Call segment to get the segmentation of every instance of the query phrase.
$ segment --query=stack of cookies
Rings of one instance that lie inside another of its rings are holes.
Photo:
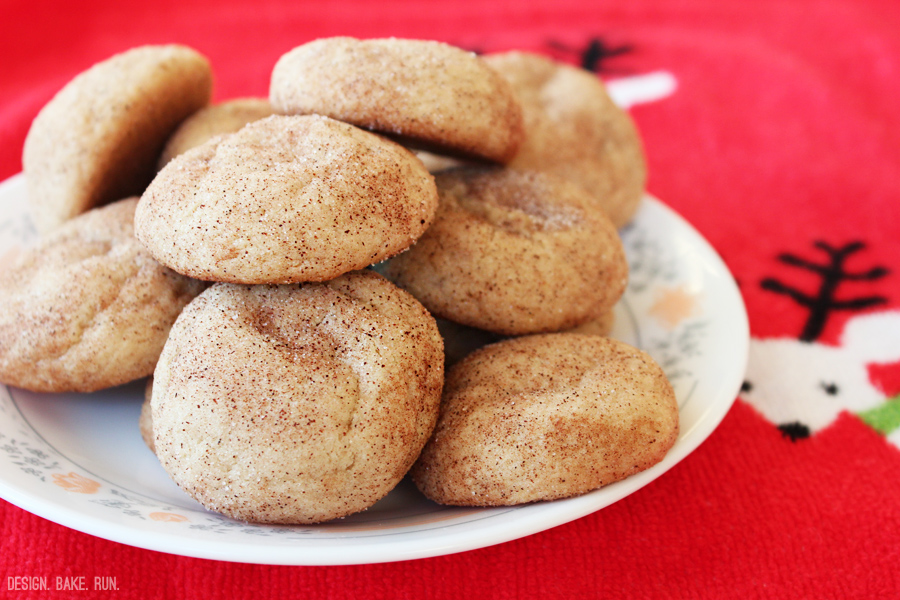
[[[245,98],[212,105],[210,63],[194,51],[180,46],[144,47],[113,57],[77,77],[43,109],[30,130],[23,158],[30,199],[43,239],[0,277],[0,380],[38,391],[92,391],[153,374],[140,424],[145,439],[175,483],[208,508],[251,523],[316,523],[362,511],[387,494],[408,472],[425,495],[437,502],[462,505],[506,505],[575,496],[621,479],[659,462],[678,437],[675,396],[661,369],[643,352],[588,329],[608,332],[611,313],[627,283],[627,264],[618,232],[639,207],[646,168],[636,129],[593,75],[530,53],[479,56],[446,44],[419,40],[328,38],[302,45],[281,57],[272,71],[269,99]],[[464,340],[492,341],[478,350]],[[61,291],[58,276],[73,282]]]

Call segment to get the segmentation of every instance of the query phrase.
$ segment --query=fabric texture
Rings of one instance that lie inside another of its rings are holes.
[[[79,72],[117,52],[145,43],[180,42],[208,55],[215,71],[215,99],[267,94],[270,71],[281,54],[305,41],[335,35],[440,39],[475,51],[532,50],[591,69],[608,82],[660,73],[669,85],[628,103],[644,140],[649,167],[648,190],[691,222],[721,255],[737,280],[749,314],[752,338],[747,384],[720,426],[696,451],[652,484],[603,510],[547,531],[480,550],[406,562],[334,567],[285,567],[211,561],[144,550],[100,539],[40,518],[0,500],[0,596],[14,598],[73,597],[74,592],[10,589],[14,577],[115,577],[118,590],[78,592],[80,598],[253,598],[278,596],[310,598],[896,598],[900,593],[900,154],[900,6],[889,0],[764,0],[757,2],[690,0],[515,2],[460,1],[451,3],[331,1],[327,2],[163,0],[140,4],[93,0],[75,3],[11,0],[0,5],[0,180],[21,172],[21,148],[31,120],[54,93]]]

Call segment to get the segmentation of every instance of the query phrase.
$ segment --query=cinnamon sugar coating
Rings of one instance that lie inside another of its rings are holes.
[[[604,214],[592,209],[584,191],[577,186],[545,174],[501,168],[468,168],[446,171],[435,175],[441,201],[433,224],[413,248],[378,267],[379,271],[415,296],[438,317],[499,334],[510,335],[557,331],[577,326],[608,312],[625,290],[628,269],[624,249],[616,229]]]
[[[173,158],[194,147],[198,146],[216,136],[235,132],[248,123],[270,116],[274,111],[267,99],[249,97],[234,99],[207,106],[199,110],[183,121],[167,141],[158,163],[160,169]]]
[[[346,37],[318,39],[293,49],[281,57],[273,70],[269,98],[277,111],[287,114],[320,114],[393,136],[424,149],[436,148],[448,153],[507,163],[515,155],[522,138],[522,113],[509,85],[473,53],[441,42],[390,38],[362,40]]]
[[[518,153],[510,165],[517,168],[546,171],[579,184],[588,191],[596,206],[606,212],[615,225],[620,228],[630,221],[639,206],[646,180],[646,163],[639,134],[629,115],[612,101],[600,79],[593,73],[554,61],[546,57],[525,52],[507,52],[483,56],[483,60],[511,84],[523,109],[525,136]]]
[[[0,272],[0,382],[41,392],[87,392],[119,385],[149,375],[153,370],[170,328],[182,308],[205,287],[203,283],[180,275],[161,265],[151,257],[133,235],[133,219],[137,198],[130,198],[89,211],[67,222],[18,256],[13,264]]]
[[[155,447],[162,464],[178,485],[208,508],[244,521],[275,523],[317,523],[363,510],[388,493],[408,471],[434,427],[443,379],[443,345],[433,318],[409,295],[372,271],[359,271],[322,284],[267,286],[214,285],[189,305],[176,323],[155,371],[151,405]]]
[[[165,142],[181,121],[208,103],[212,92],[212,72],[207,59],[184,45],[138,47],[114,56],[93,66],[73,79],[39,113],[28,132],[23,153],[23,165],[33,217],[39,230],[46,233],[67,220],[93,207],[142,193],[155,174],[158,158]]]
[[[431,223],[438,201],[433,178],[409,150],[383,137],[323,116],[273,116],[252,122],[235,133],[216,138],[173,159],[162,169],[141,198],[135,220],[136,234],[158,260],[176,271],[204,280],[251,284],[324,281],[388,258],[410,246]]]
[[[418,487],[429,498],[442,504],[476,506],[511,505],[576,496],[628,477],[661,461],[678,436],[678,409],[673,391],[662,370],[648,355],[621,342],[597,336],[563,333],[528,336],[502,341],[476,351],[448,371],[437,427],[410,474]]]

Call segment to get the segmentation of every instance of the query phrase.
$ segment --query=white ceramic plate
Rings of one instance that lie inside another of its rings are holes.
[[[613,336],[647,350],[664,368],[675,388],[680,410],[681,431],[678,441],[661,463],[628,479],[572,499],[507,508],[451,508],[431,503],[406,481],[367,511],[344,519],[315,526],[269,526],[244,524],[205,510],[173,484],[140,437],[137,424],[143,393],[143,382],[93,394],[38,394],[0,385],[0,496],[26,510],[74,529],[129,545],[188,556],[253,563],[310,565],[373,563],[442,555],[492,545],[532,534],[582,517],[618,501],[658,478],[701,444],[721,421],[738,393],[746,363],[749,334],[745,309],[731,274],[705,240],[682,219],[656,199],[647,196],[633,224],[622,232],[631,268],[630,285],[616,312]],[[8,262],[17,249],[37,237],[27,213],[25,184],[21,175],[0,184],[0,261]]]

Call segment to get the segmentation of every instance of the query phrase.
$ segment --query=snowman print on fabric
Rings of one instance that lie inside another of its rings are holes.
[[[854,242],[838,247],[817,241],[814,248],[825,255],[826,261],[813,261],[787,253],[778,257],[781,262],[816,274],[821,279],[817,294],[808,295],[775,279],[762,280],[763,289],[789,297],[808,310],[809,315],[799,338],[751,339],[749,362],[741,396],[794,441],[813,435],[833,423],[842,412],[854,414],[883,434],[894,444],[900,446],[900,398],[889,398],[870,381],[869,365],[900,362],[900,311],[861,312],[846,321],[837,346],[817,342],[829,315],[836,311],[860,311],[885,303],[881,296],[840,296],[836,293],[841,285],[856,281],[873,281],[888,274],[881,266],[853,273],[845,268],[846,259],[864,248],[862,243]]]

